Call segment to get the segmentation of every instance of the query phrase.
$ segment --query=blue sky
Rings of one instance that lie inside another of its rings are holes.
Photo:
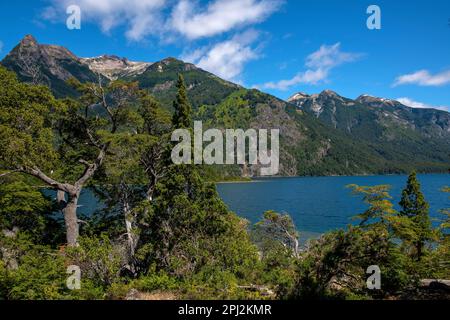
[[[362,93],[398,100],[415,107],[431,106],[448,109],[450,101],[450,1],[444,0],[387,1],[371,0],[213,0],[209,1],[167,0],[40,0],[33,1],[17,0],[13,2],[1,1],[0,6],[0,58],[4,57],[26,34],[33,34],[39,42],[63,45],[80,57],[89,57],[104,54],[113,54],[139,61],[153,62],[171,56],[191,62],[224,78],[285,98],[297,92],[316,93],[326,89],[331,89],[346,97],[355,98]],[[66,26],[66,7],[76,3],[81,9],[81,30],[69,30]],[[366,25],[368,5],[378,5],[381,10],[381,30],[369,30]]]

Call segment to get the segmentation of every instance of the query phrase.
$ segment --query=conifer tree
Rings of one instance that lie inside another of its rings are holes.
[[[170,153],[166,153],[167,159],[163,162],[168,164],[165,174],[157,183],[154,194],[155,198],[152,204],[152,214],[149,215],[148,222],[149,227],[143,235],[143,240],[154,243],[150,255],[154,255],[157,265],[167,271],[182,277],[197,271],[207,265],[211,268],[215,268],[225,263],[231,268],[236,270],[255,263],[257,257],[255,248],[250,243],[246,225],[234,214],[229,211],[219,196],[214,184],[206,182],[195,165],[183,164],[174,164],[170,158]],[[191,130],[191,117],[192,110],[187,95],[183,77],[179,74],[178,85],[178,92],[173,105],[175,110],[172,119],[172,128],[177,129],[184,129]]]
[[[425,245],[427,241],[431,239],[432,234],[431,225],[429,214],[429,205],[426,201],[424,196],[421,191],[421,187],[415,172],[412,172],[408,178],[407,185],[403,191],[400,203],[401,208],[400,215],[408,217],[413,223],[415,235],[415,239],[412,241],[415,248],[416,259],[419,260],[423,257]]]
[[[191,117],[192,109],[187,96],[187,92],[185,84],[184,78],[180,73],[178,77],[177,87],[178,91],[177,94],[176,99],[173,104],[174,110],[174,114],[172,120],[173,126],[177,129],[190,128],[191,124]]]

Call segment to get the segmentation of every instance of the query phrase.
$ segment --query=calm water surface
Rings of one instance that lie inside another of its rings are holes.
[[[384,184],[392,185],[391,195],[395,204],[399,202],[402,190],[406,184],[407,176],[363,176],[359,177],[307,177],[258,180],[253,183],[241,183],[219,184],[218,191],[231,210],[254,223],[261,218],[263,212],[270,210],[291,214],[298,229],[304,233],[302,237],[311,237],[332,230],[345,227],[351,223],[355,223],[352,217],[359,213],[363,212],[366,207],[359,196],[354,196],[346,186],[352,184],[368,186]],[[450,206],[449,194],[441,192],[442,187],[450,185],[450,175],[446,174],[418,175],[426,199],[430,204],[430,213],[433,218],[442,218],[440,210]],[[435,226],[440,222],[434,221]]]
[[[288,213],[292,216],[297,227],[301,232],[302,240],[317,236],[328,231],[346,227],[348,224],[355,223],[352,217],[364,211],[366,207],[359,196],[354,196],[346,186],[350,184],[355,184],[368,186],[384,184],[392,185],[391,195],[397,208],[401,193],[406,183],[407,176],[361,176],[359,177],[312,177],[284,178],[257,180],[251,183],[235,183],[217,184],[219,194],[232,211],[254,223],[260,220],[264,211],[273,210],[283,213]],[[446,174],[418,175],[426,199],[430,204],[430,213],[433,219],[443,218],[439,211],[450,206],[449,195],[440,191],[445,186],[450,186],[450,175]],[[80,199],[79,213],[91,214],[101,206],[90,190],[85,190]],[[434,225],[438,225],[439,221],[434,221]]]

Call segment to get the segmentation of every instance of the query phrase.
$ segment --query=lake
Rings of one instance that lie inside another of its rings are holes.
[[[392,185],[391,195],[397,208],[401,193],[406,183],[407,176],[392,175],[386,176],[323,177],[309,177],[261,179],[248,183],[226,183],[217,185],[218,191],[224,201],[232,211],[254,223],[260,220],[264,212],[268,210],[274,210],[281,213],[290,213],[298,229],[301,233],[301,240],[305,240],[334,229],[343,228],[349,224],[357,222],[351,218],[364,211],[366,206],[360,197],[352,195],[350,190],[345,187],[350,184],[355,184],[369,186],[384,184]],[[449,194],[441,192],[442,187],[450,185],[450,174],[431,174],[429,175],[418,175],[426,199],[430,204],[430,213],[432,218],[437,219],[444,217],[438,211],[450,206]],[[90,190],[86,190],[81,195],[79,213],[91,214],[100,206]],[[434,226],[438,225],[439,221],[434,221]]]
[[[406,184],[407,176],[392,175],[388,176],[323,177],[310,177],[263,179],[250,183],[227,183],[218,185],[218,191],[231,210],[254,223],[261,219],[263,213],[268,210],[274,210],[281,213],[290,213],[298,229],[301,233],[302,240],[317,236],[325,232],[339,228],[343,228],[352,223],[357,223],[351,218],[359,213],[363,212],[367,206],[363,203],[361,196],[354,196],[346,186],[350,184],[369,186],[387,184],[392,186],[391,192],[392,200],[398,210],[401,193]],[[430,214],[432,218],[443,218],[439,211],[450,206],[449,194],[441,192],[442,187],[450,185],[450,174],[431,174],[429,175],[417,175],[426,199],[430,204]],[[439,221],[434,221],[434,226],[438,225]]]

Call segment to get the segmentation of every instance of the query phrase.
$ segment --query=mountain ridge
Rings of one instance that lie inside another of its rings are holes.
[[[88,58],[79,58],[64,47],[52,45],[40,45],[33,36],[26,36],[5,58],[1,63],[4,67],[15,72],[21,81],[47,84],[57,97],[72,96],[76,94],[66,82],[71,76],[83,82],[98,81],[99,76],[105,81],[117,80],[137,81],[142,89],[147,90],[158,99],[167,110],[171,110],[176,91],[176,80],[179,73],[183,74],[194,111],[194,118],[205,121],[205,127],[228,128],[279,128],[281,137],[281,175],[344,175],[382,173],[402,173],[415,169],[426,172],[442,172],[450,169],[450,114],[443,111],[431,111],[427,109],[413,109],[390,100],[362,95],[355,100],[346,98],[331,90],[325,90],[318,94],[298,93],[286,101],[254,89],[248,89],[223,79],[194,65],[172,57],[151,63],[130,61],[126,58],[110,55]],[[220,169],[222,175],[256,175],[257,167],[245,166],[240,168]],[[29,73],[35,70],[39,76],[36,80]]]

